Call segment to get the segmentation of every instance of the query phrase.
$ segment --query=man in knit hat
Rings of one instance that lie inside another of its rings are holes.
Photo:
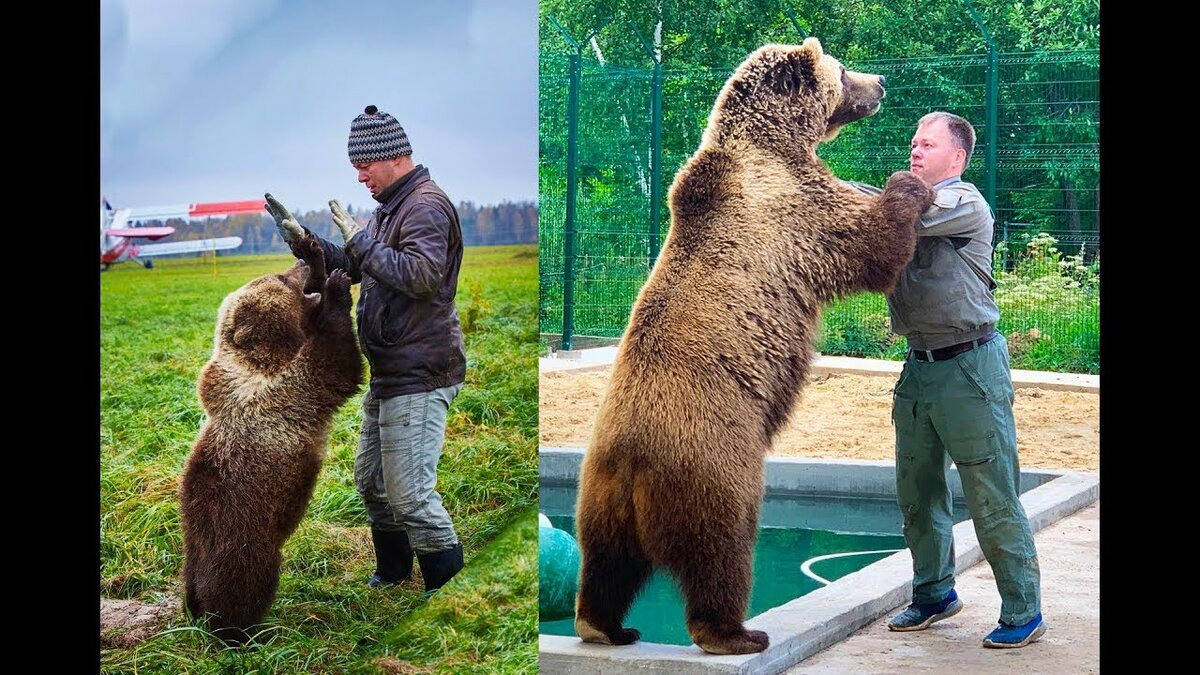
[[[355,470],[356,486],[366,506],[377,562],[369,587],[391,586],[410,578],[415,552],[427,593],[441,587],[463,567],[463,550],[435,484],[449,406],[463,386],[466,366],[464,341],[454,302],[463,249],[460,224],[455,208],[424,166],[413,164],[411,146],[403,129],[394,117],[370,105],[351,124],[347,155],[359,178],[379,204],[364,229],[334,200],[329,202],[334,222],[342,233],[342,246],[316,237],[324,250],[327,269],[343,268],[361,288],[356,312],[359,341],[371,367],[370,385],[363,402],[363,417]],[[268,193],[267,204],[285,241],[296,251],[298,242],[311,235]]]

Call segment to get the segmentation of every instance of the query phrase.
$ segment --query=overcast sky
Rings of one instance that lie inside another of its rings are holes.
[[[270,191],[292,209],[323,209],[331,197],[359,208],[375,206],[366,188],[357,183],[345,149],[351,122],[369,103],[396,117],[410,138],[415,163],[424,164],[453,201],[484,203],[537,199],[537,0],[466,1],[360,0],[345,3],[316,0],[101,0],[101,192],[115,208],[254,199]]]

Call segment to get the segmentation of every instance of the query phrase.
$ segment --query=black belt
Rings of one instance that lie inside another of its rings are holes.
[[[994,332],[986,336],[978,339],[933,350],[910,350],[916,360],[925,362],[944,361],[988,343],[998,336],[999,332]]]

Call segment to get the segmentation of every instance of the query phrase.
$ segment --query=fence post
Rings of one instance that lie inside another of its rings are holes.
[[[577,53],[570,56],[568,107],[568,116],[566,190],[566,209],[564,231],[564,276],[563,299],[563,332],[561,349],[571,351],[573,336],[573,295],[575,259],[574,245],[575,241],[576,174],[578,134],[578,103],[581,72],[581,55]]]
[[[793,11],[790,7],[785,8],[785,13],[797,31],[801,34],[802,41],[808,37],[808,33],[799,23]]]
[[[985,160],[985,198],[991,207],[994,213],[998,213],[996,199],[996,191],[998,164],[998,128],[998,55],[995,44],[980,17],[969,0],[963,0],[972,18],[978,27],[988,47],[986,77],[985,122],[986,129],[985,138],[986,147]]]
[[[563,304],[563,332],[561,349],[571,351],[574,333],[573,318],[575,219],[579,92],[581,76],[581,54],[583,48],[551,14],[548,19],[574,51],[570,58],[570,73],[568,99],[567,177],[564,234],[564,281]],[[611,19],[606,19],[589,32],[582,42],[589,42]]]
[[[563,26],[552,15],[547,18],[574,50],[570,57],[567,114],[568,127],[567,136],[566,197],[564,231],[562,344],[560,349],[571,350],[573,337],[574,246],[575,230],[576,172],[578,100],[581,70],[581,45],[573,39]]]
[[[663,125],[662,120],[663,77],[661,56],[652,49],[631,20],[627,23],[635,34],[649,57],[653,62],[651,119],[650,208],[648,226],[649,245],[648,270],[652,270],[655,265],[660,246],[659,238],[662,197],[662,178],[661,161]]]
[[[655,60],[652,82],[652,139],[651,172],[652,176],[651,189],[651,221],[650,258],[647,269],[654,269],[660,245],[659,239],[662,197],[662,178],[661,161],[663,137],[663,115],[662,104],[664,83],[661,60]]]
[[[988,178],[985,184],[986,193],[985,197],[996,214],[998,207],[996,200],[996,187],[998,180],[998,83],[999,78],[998,67],[998,56],[994,43],[989,43],[988,66],[987,110],[986,119],[987,131],[986,135],[987,151],[985,158]]]

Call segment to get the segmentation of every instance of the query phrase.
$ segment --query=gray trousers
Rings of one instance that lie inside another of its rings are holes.
[[[363,400],[363,418],[358,451],[355,462],[355,483],[366,507],[370,527],[384,531],[407,530],[412,548],[419,554],[443,551],[459,542],[449,515],[435,486],[437,478],[437,465],[441,455],[449,405],[463,387],[459,384],[431,391],[382,399],[376,398],[369,390]]]
[[[999,335],[990,342],[951,359],[938,362],[920,362],[909,354],[894,392],[893,418],[896,429],[896,460],[898,501],[903,513],[903,533],[913,558],[913,603],[924,604],[941,601],[954,585],[954,560],[952,498],[946,482],[948,461],[956,463],[970,515],[985,558],[992,569],[1001,599],[1001,621],[1012,624],[1024,624],[1040,611],[1040,573],[1033,535],[1018,495],[1020,475],[1012,405],[1014,393],[1010,375],[1007,342]]]

